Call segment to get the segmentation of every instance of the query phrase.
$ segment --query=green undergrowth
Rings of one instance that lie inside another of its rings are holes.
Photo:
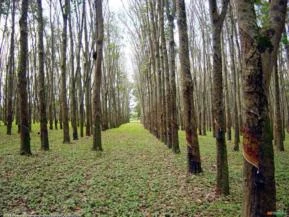
[[[211,135],[199,137],[201,150],[203,173],[197,176],[193,175],[189,176],[186,171],[186,150],[183,132],[180,132],[181,154],[175,155],[164,145],[147,132],[140,123],[134,122],[114,129],[103,132],[103,144],[104,152],[98,153],[91,151],[92,143],[92,137],[84,137],[69,144],[62,144],[62,130],[49,130],[50,146],[51,150],[47,152],[40,151],[40,139],[37,133],[38,125],[33,126],[31,140],[33,156],[29,157],[19,156],[19,137],[14,127],[12,136],[5,135],[6,128],[0,124],[0,216],[5,213],[18,214],[73,214],[81,216],[206,216],[227,216],[236,217],[240,215],[242,196],[242,157],[241,152],[232,152],[233,144],[228,142],[228,155],[230,178],[230,195],[226,197],[215,197],[214,193],[216,170],[216,149],[214,140]],[[285,153],[275,153],[278,209],[285,211],[289,206],[289,163],[288,159],[289,141],[286,140]]]

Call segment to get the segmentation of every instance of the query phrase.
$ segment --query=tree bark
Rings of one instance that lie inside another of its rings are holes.
[[[50,80],[49,99],[49,129],[52,130],[53,128],[53,122],[55,116],[56,118],[55,109],[55,105],[54,86],[54,78],[53,74],[55,61],[54,55],[55,57],[54,51],[55,53],[54,40],[54,27],[52,19],[52,4],[51,0],[49,5],[50,7],[50,15],[49,20],[50,18],[51,39],[51,59],[50,74],[49,78],[50,76],[49,82]],[[56,129],[56,126],[55,127]]]
[[[66,68],[67,60],[66,62],[67,44],[67,27],[68,15],[70,8],[70,0],[65,0],[65,2],[64,6],[61,5],[63,18],[63,22],[62,43],[62,51],[61,72],[61,84],[62,88],[61,95],[62,116],[63,128],[63,143],[65,144],[70,143],[69,126],[68,109],[67,100],[66,79],[66,75],[67,71]]]
[[[76,79],[74,63],[74,51],[75,53],[74,46],[73,34],[72,25],[72,21],[71,19],[72,13],[73,12],[69,11],[69,16],[68,21],[69,25],[70,45],[71,52],[70,53],[70,61],[71,65],[70,72],[71,97],[71,116],[72,134],[73,140],[78,140],[77,121],[77,104],[76,85]]]
[[[40,110],[40,129],[41,145],[41,149],[46,151],[49,150],[49,144],[48,135],[47,124],[46,103],[45,83],[44,66],[44,49],[43,36],[44,28],[43,24],[42,5],[42,0],[37,0],[38,11],[38,56],[39,66],[38,64],[39,70],[38,76],[39,82],[39,90]]]
[[[174,31],[174,27],[175,13],[176,9],[175,0],[166,0],[166,6],[167,16],[169,24],[169,57],[170,85],[170,105],[169,109],[170,113],[170,120],[169,124],[171,125],[171,140],[172,150],[175,154],[180,152],[178,134],[177,108],[176,101],[176,87],[175,68],[176,70],[175,61],[175,48]]]
[[[84,37],[85,49],[84,53],[85,58],[84,67],[84,73],[85,77],[84,81],[85,85],[85,98],[86,116],[86,136],[91,136],[91,83],[90,64],[89,45],[88,37],[87,22],[86,18],[86,14],[84,14]]]
[[[171,91],[169,79],[169,71],[168,54],[166,44],[164,17],[165,0],[161,0],[160,3],[159,15],[160,17],[160,33],[162,50],[163,62],[163,108],[164,112],[163,113],[164,117],[163,126],[163,131],[164,141],[166,145],[170,148],[172,148],[172,144],[171,140],[172,136],[172,131],[170,121],[170,114],[168,113],[172,112],[169,110],[171,102],[170,91]]]
[[[102,151],[101,128],[101,106],[100,93],[102,69],[103,49],[103,38],[104,30],[103,23],[102,4],[102,0],[95,0],[96,12],[96,52],[95,75],[94,87],[93,106],[93,122],[94,120],[93,127],[93,150],[98,151]]]
[[[276,192],[274,170],[274,157],[269,117],[268,101],[269,85],[273,67],[276,62],[279,44],[285,21],[287,5],[287,0],[272,0],[270,3],[270,10],[269,15],[270,21],[269,28],[261,31],[257,25],[257,19],[253,2],[244,0],[236,0],[239,28],[241,43],[243,69],[242,74],[244,101],[244,106],[243,153],[245,158],[244,163],[244,192],[242,214],[245,217],[266,216],[268,211],[276,211]]]
[[[155,111],[156,132],[156,137],[160,139],[162,141],[164,140],[163,135],[163,130],[162,121],[163,119],[162,114],[163,116],[162,109],[162,81],[161,77],[162,73],[160,55],[159,37],[158,36],[159,32],[158,31],[158,26],[157,17],[155,14],[156,1],[154,1],[150,0],[150,15],[152,30],[151,28],[152,34],[152,40],[154,52],[153,52],[155,56],[151,58],[155,58],[155,84],[156,88],[155,95],[155,105],[156,113]]]
[[[184,111],[185,127],[188,157],[188,173],[198,173],[202,172],[200,154],[196,123],[195,110],[194,106],[193,83],[190,68],[189,52],[187,26],[186,16],[185,1],[183,0],[176,0],[177,16],[177,21],[179,32],[179,43],[180,47],[179,50],[180,66],[182,86],[182,94],[184,106]]]
[[[227,65],[227,57],[224,49],[225,49],[224,37],[221,38],[223,38],[222,45],[222,61],[223,75],[224,83],[225,101],[225,124],[227,136],[227,140],[230,141],[232,140],[232,130],[231,132],[232,124],[230,99],[230,93],[229,89],[228,80],[230,79],[229,77]],[[222,35],[223,37],[223,34]]]
[[[229,193],[229,181],[228,174],[229,176],[228,168],[227,153],[225,137],[225,115],[223,97],[224,99],[223,92],[222,63],[221,50],[221,33],[223,25],[224,20],[228,6],[229,0],[223,0],[222,5],[222,10],[220,14],[218,13],[217,4],[217,0],[210,0],[209,2],[211,18],[212,22],[213,30],[213,90],[214,88],[213,94],[215,126],[216,137],[217,153],[217,181],[216,192],[217,194],[228,195]]]
[[[234,31],[235,25],[233,16],[232,11],[232,7],[230,3],[229,17],[230,23],[226,22],[227,25],[227,29],[229,37],[229,48],[231,63],[231,70],[233,82],[233,114],[234,140],[234,146],[233,150],[235,151],[239,151],[240,135],[239,137],[240,132],[239,127],[239,119],[238,100],[238,95],[237,80],[238,78],[236,68],[235,58],[234,41]]]
[[[275,100],[274,125],[274,144],[278,151],[284,151],[283,133],[282,130],[282,123],[281,106],[280,92],[279,77],[279,73],[278,66],[277,61],[274,68],[274,90]]]
[[[7,129],[7,135],[11,135],[12,133],[13,112],[13,98],[14,70],[15,70],[14,63],[14,50],[15,44],[14,40],[15,30],[15,0],[12,0],[12,21],[11,25],[12,25],[11,31],[10,50],[9,58],[8,71],[7,76],[8,74],[7,91],[8,89],[7,100],[7,115],[6,119]]]
[[[30,141],[29,120],[28,108],[27,79],[27,73],[26,75],[28,69],[27,65],[28,57],[28,26],[27,21],[29,0],[22,0],[21,5],[21,15],[19,23],[20,25],[20,44],[18,72],[18,88],[20,101],[19,106],[20,104],[20,136],[21,140],[20,153],[22,155],[31,155]]]
[[[79,102],[79,114],[80,132],[80,136],[83,137],[84,135],[84,103],[83,88],[81,72],[80,59],[82,44],[82,36],[83,32],[84,22],[86,22],[86,6],[85,2],[87,1],[83,1],[82,16],[83,17],[81,22],[80,31],[79,38],[77,56],[77,64],[76,75],[78,83],[79,95],[78,94]]]

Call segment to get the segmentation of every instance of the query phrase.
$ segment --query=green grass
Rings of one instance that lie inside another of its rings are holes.
[[[175,155],[151,135],[139,123],[135,122],[102,133],[104,153],[98,153],[91,151],[92,143],[92,137],[85,137],[68,145],[62,143],[62,131],[50,130],[49,134],[51,151],[47,152],[40,151],[40,139],[35,124],[31,137],[33,156],[27,157],[19,155],[19,136],[13,128],[14,135],[10,136],[5,135],[6,129],[2,124],[0,128],[0,213],[26,214],[75,214],[81,216],[227,216],[236,217],[240,215],[242,196],[242,159],[241,152],[232,152],[233,145],[228,142],[228,155],[230,175],[230,196],[215,198],[214,193],[216,170],[215,143],[211,135],[204,137],[200,137],[203,173],[197,176],[188,176],[186,168],[186,154],[184,140],[184,133],[180,131],[181,154]],[[286,153],[276,153],[277,206],[279,210],[287,210],[289,206],[289,160],[289,141],[286,140]]]

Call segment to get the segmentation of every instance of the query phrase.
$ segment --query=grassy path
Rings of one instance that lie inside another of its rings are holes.
[[[241,187],[242,157],[240,152],[236,153],[232,151],[232,145],[228,142],[228,147],[230,170],[231,195],[224,198],[214,198],[215,168],[215,149],[214,140],[209,136],[200,138],[201,150],[204,173],[198,176],[188,176],[186,172],[186,156],[183,132],[180,133],[182,154],[175,155],[151,135],[138,123],[129,123],[117,129],[109,130],[103,133],[104,153],[96,153],[91,151],[92,138],[85,137],[68,145],[62,144],[62,131],[49,131],[51,151],[44,153],[39,150],[40,142],[35,129],[31,136],[34,156],[30,157],[18,156],[19,139],[17,134],[11,137],[6,136],[4,125],[0,126],[0,213],[26,214],[76,214],[82,216],[230,216],[235,217],[240,215],[242,195]],[[276,168],[278,208],[284,210],[289,207],[289,177],[288,172],[289,164],[288,157],[288,151],[284,153],[278,153],[276,157]],[[285,149],[289,149],[287,140]]]

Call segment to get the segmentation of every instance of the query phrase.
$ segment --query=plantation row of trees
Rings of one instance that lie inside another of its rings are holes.
[[[229,195],[229,177],[227,156],[226,139],[234,144],[233,151],[239,151],[240,135],[243,135],[244,173],[244,193],[243,216],[265,216],[267,211],[276,210],[276,191],[275,187],[273,141],[277,151],[284,151],[285,132],[288,127],[289,110],[288,87],[288,48],[287,31],[284,27],[286,22],[287,1],[271,0],[252,1],[240,0],[232,1],[226,0],[192,1],[188,3],[183,0],[139,0],[130,2],[127,12],[129,30],[132,35],[131,39],[134,49],[135,77],[138,101],[142,122],[147,129],[176,153],[179,153],[178,133],[178,127],[185,130],[186,134],[188,165],[188,173],[198,173],[202,172],[198,135],[206,135],[207,131],[211,131],[216,139],[217,157],[217,163],[216,194]],[[178,30],[176,35],[175,23],[177,23]]]
[[[122,42],[119,40],[121,33],[114,15],[109,9],[107,0],[103,5],[102,0],[90,1],[60,0],[42,1],[44,0],[28,1],[7,0],[1,1],[0,16],[1,27],[0,46],[0,120],[7,126],[7,135],[12,135],[12,126],[15,122],[21,135],[21,154],[31,154],[29,133],[33,123],[40,122],[41,147],[44,151],[49,149],[49,142],[48,129],[63,129],[63,143],[70,143],[70,136],[72,131],[72,139],[76,140],[80,137],[93,135],[94,141],[93,149],[102,151],[100,131],[117,127],[129,121],[129,94],[131,87],[125,71]]]

